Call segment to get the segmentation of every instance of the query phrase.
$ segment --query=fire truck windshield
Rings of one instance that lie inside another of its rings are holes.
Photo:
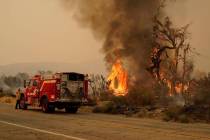
[[[84,81],[84,75],[83,74],[73,73],[69,73],[68,76],[68,80],[73,81]]]
[[[38,82],[35,80],[31,80],[30,82],[30,86],[36,86],[34,87],[38,86]]]

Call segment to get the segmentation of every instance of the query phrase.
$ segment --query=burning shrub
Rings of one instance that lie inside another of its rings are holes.
[[[187,93],[187,102],[185,101],[186,104],[183,106],[176,106],[177,102],[174,104],[170,104],[173,105],[169,107],[165,113],[164,120],[168,121],[173,120],[171,121],[186,122],[184,123],[194,121],[198,122],[203,121],[210,121],[210,103],[209,105],[210,99],[210,75],[209,75],[196,80],[192,80],[190,83],[189,89],[189,93]],[[180,97],[179,99],[176,100],[180,102],[181,101]],[[175,99],[174,96],[173,99]]]

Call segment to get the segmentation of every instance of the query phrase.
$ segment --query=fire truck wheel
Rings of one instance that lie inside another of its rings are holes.
[[[52,113],[55,112],[55,106],[53,105],[48,105],[49,111],[50,112]]]
[[[26,110],[27,108],[27,104],[26,106],[24,96],[25,95],[21,94],[19,106],[20,109],[22,109]]]
[[[68,113],[76,113],[78,109],[78,107],[65,107],[65,111]]]
[[[26,105],[25,103],[23,109],[26,110],[28,109],[27,103]]]

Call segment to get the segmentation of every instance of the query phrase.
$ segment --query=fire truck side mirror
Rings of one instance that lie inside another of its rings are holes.
[[[26,88],[26,80],[24,80],[24,88]]]

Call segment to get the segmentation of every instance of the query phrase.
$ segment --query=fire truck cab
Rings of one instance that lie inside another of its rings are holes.
[[[76,73],[72,72],[65,72],[61,73],[57,73],[53,75],[46,77],[40,75],[36,75],[29,80],[24,82],[24,91],[22,95],[21,94],[20,107],[23,109],[27,109],[28,106],[32,106],[41,107],[43,112],[54,112],[55,108],[60,109],[65,109],[66,112],[72,113],[76,113],[82,102],[82,98],[87,98],[88,92],[88,81],[85,75],[83,74]]]

